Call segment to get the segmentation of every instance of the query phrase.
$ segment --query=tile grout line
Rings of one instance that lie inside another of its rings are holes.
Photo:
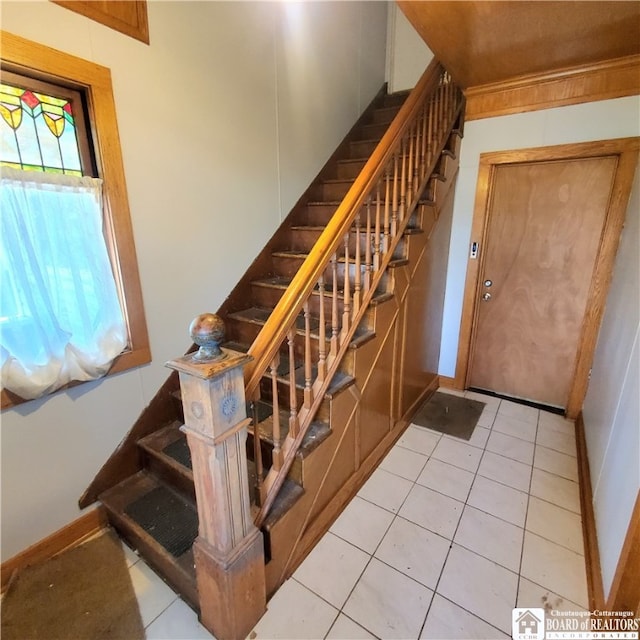
[[[452,601],[439,593],[438,588],[451,553],[454,544],[454,540],[460,525],[464,511],[467,506],[474,506],[469,504],[468,501],[475,482],[478,476],[478,471],[486,450],[487,439],[483,452],[478,462],[477,468],[467,494],[460,517],[457,524],[454,532],[450,541],[450,544],[436,584],[433,590],[434,594],[431,601],[421,628],[418,638],[422,635],[430,612],[434,602],[436,594],[452,602]],[[475,617],[495,628],[497,628],[493,625],[479,616],[469,611],[456,602],[452,603],[466,611]],[[494,422],[498,412],[497,408],[494,418]],[[501,399],[498,404],[498,408],[502,401]],[[480,554],[475,554],[481,557]]]
[[[398,507],[396,512],[391,511],[382,506],[372,502],[361,496],[359,496],[361,499],[365,500],[371,504],[373,504],[393,514],[393,517],[384,532],[372,553],[370,555],[368,551],[361,550],[369,555],[369,558],[360,574],[348,594],[339,610],[339,615],[341,613],[351,619],[343,610],[361,579],[364,574],[371,563],[372,560],[375,556],[375,554],[382,543],[382,542],[388,533],[391,527],[395,521],[398,516],[399,518],[399,513],[402,507],[403,506],[416,483],[413,481],[413,485],[405,497],[402,502]],[[394,567],[392,567],[378,558],[375,559],[382,563],[406,577],[412,580],[421,586],[427,588],[426,586],[414,579],[399,571]],[[353,621],[357,624],[362,627],[368,632],[371,633],[374,637],[378,638],[375,633],[361,623],[356,621]],[[355,545],[347,540],[344,541],[348,543],[356,548],[361,549]],[[423,469],[427,463],[431,456],[429,455],[423,466]],[[392,475],[396,475],[396,477],[401,477],[391,472],[387,471],[388,473],[392,473]],[[326,635],[330,632],[331,628],[330,628]],[[404,479],[410,482],[410,480],[403,478]],[[439,442],[441,438],[438,438],[438,442]],[[335,624],[335,619],[332,625]],[[338,535],[334,533],[333,535]],[[377,467],[380,468],[380,466]]]
[[[529,490],[527,496],[527,503],[525,515],[524,528],[521,551],[516,594],[516,599],[514,603],[514,609],[517,605],[520,591],[520,586],[522,579],[522,567],[524,555],[524,551],[525,539],[527,531],[527,523],[529,516],[529,507],[531,495],[531,488],[533,480],[533,472],[535,461],[535,448],[534,450],[534,459],[531,472],[529,486]],[[539,411],[536,427],[536,441],[538,433],[540,420],[540,413]]]

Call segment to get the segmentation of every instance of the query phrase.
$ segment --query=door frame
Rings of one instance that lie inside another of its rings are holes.
[[[478,313],[479,278],[484,262],[484,248],[487,244],[488,224],[488,215],[493,199],[496,168],[503,165],[542,161],[581,159],[606,156],[617,156],[618,160],[613,184],[588,295],[585,315],[583,320],[566,411],[567,418],[575,419],[581,409],[586,392],[600,325],[611,279],[620,236],[623,226],[640,148],[640,136],[600,141],[559,145],[486,153],[480,154],[480,160],[468,257],[474,242],[477,248],[477,259],[468,258],[454,384],[454,388],[465,389],[468,381]]]

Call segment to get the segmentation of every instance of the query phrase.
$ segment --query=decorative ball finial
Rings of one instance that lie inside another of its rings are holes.
[[[194,343],[198,345],[199,349],[193,356],[194,361],[207,362],[222,359],[226,357],[220,348],[225,336],[225,326],[223,321],[218,315],[211,313],[206,313],[198,316],[191,323],[189,329],[190,335]]]

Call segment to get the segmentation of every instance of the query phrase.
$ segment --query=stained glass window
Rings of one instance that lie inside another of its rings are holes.
[[[8,166],[19,169],[75,175],[91,175],[92,171],[82,153],[84,135],[81,98],[78,92],[60,87],[58,92],[55,85],[48,85],[26,78],[26,82],[20,82],[20,77],[13,74],[4,74],[0,86],[0,165]],[[18,82],[11,81],[16,77]]]

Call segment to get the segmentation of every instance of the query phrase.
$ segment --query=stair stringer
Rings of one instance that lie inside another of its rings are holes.
[[[410,337],[406,334],[407,324],[406,319],[412,284],[422,277],[429,257],[429,243],[437,228],[438,219],[451,216],[453,188],[457,174],[458,156],[449,159],[449,167],[437,193],[438,201],[432,205],[420,205],[419,224],[424,232],[405,236],[407,263],[393,269],[394,289],[392,299],[373,307],[374,338],[346,354],[343,365],[356,379],[355,385],[331,400],[330,411],[331,436],[303,462],[303,478],[304,494],[289,512],[269,529],[271,559],[266,566],[267,593],[269,598],[294,571],[373,472],[407,427],[414,412],[438,387],[437,370],[422,371],[416,378],[416,371],[412,371],[410,389],[403,389],[408,363],[407,354],[412,348]]]

